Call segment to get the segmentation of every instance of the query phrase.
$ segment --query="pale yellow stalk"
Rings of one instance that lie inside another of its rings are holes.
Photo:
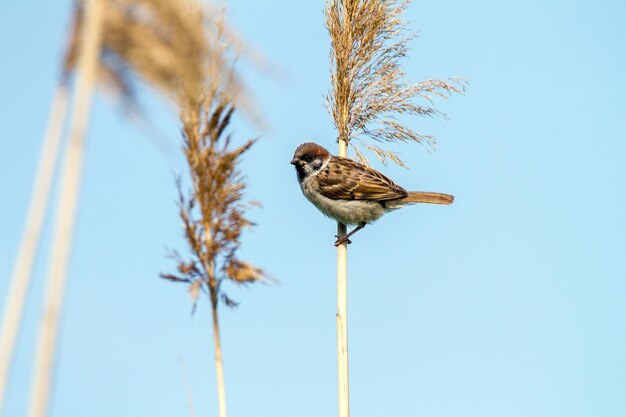
[[[50,192],[60,146],[62,129],[67,106],[67,85],[62,83],[57,86],[53,100],[42,148],[37,172],[25,225],[15,264],[0,331],[0,416],[2,413],[4,396],[8,382],[13,354],[22,318],[25,300],[30,282],[34,262],[39,246],[42,228],[49,201]]]
[[[97,76],[104,7],[102,0],[85,0],[85,23],[82,28],[80,48],[77,65],[77,82],[72,101],[72,119],[70,125],[70,135],[66,157],[62,172],[50,265],[48,273],[48,284],[44,298],[44,309],[39,334],[31,392],[29,417],[45,417],[48,413],[52,377],[59,323],[69,259],[81,178],[85,135],[89,117],[92,92]]]
[[[220,334],[219,330],[217,305],[216,304],[212,306],[213,328],[213,335],[215,351],[216,383],[217,382],[218,399],[219,417],[227,417],[226,406],[226,400],[224,375],[222,355]]]
[[[405,75],[400,64],[408,50],[408,41],[413,38],[401,16],[412,0],[327,0],[325,9],[326,27],[330,36],[331,86],[325,102],[338,133],[339,156],[346,157],[348,143],[354,148],[356,161],[369,164],[362,150],[351,140],[356,139],[366,149],[372,151],[384,164],[388,159],[404,167],[404,162],[393,151],[377,145],[367,144],[368,140],[381,144],[394,144],[400,142],[410,142],[434,144],[434,137],[423,134],[398,121],[402,115],[423,116],[433,116],[442,114],[432,106],[434,97],[445,98],[452,93],[462,93],[466,82],[457,78],[446,80],[428,80],[412,84],[403,80]],[[337,332],[339,417],[349,417],[348,339],[347,330],[347,242],[338,246],[337,261]],[[346,236],[346,226],[338,224],[338,237]]]
[[[182,354],[179,351],[177,356],[181,367],[182,378],[185,391],[185,395],[188,407],[189,417],[195,417],[195,413],[192,394],[190,386],[187,372]]]
[[[349,378],[348,355],[347,311],[347,241],[337,247],[337,312],[336,316],[337,336],[338,372],[338,395],[339,417],[349,417],[350,413],[349,400]],[[339,139],[339,156],[343,157],[347,157],[347,144],[345,140]],[[347,232],[347,227],[341,223],[338,223],[338,237],[345,236]]]

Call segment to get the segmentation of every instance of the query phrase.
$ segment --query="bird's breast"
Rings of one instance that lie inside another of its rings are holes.
[[[326,216],[347,225],[354,225],[373,222],[385,214],[385,208],[377,201],[331,199],[320,193],[317,181],[312,178],[305,178],[300,184],[304,196],[321,212]]]

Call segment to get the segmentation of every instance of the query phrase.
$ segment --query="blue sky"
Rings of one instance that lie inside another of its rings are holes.
[[[352,413],[361,417],[578,416],[626,416],[626,186],[626,54],[626,4],[620,1],[556,1],[498,2],[453,0],[444,2],[414,1],[406,16],[419,33],[405,67],[409,80],[463,76],[471,83],[466,94],[437,104],[452,119],[414,119],[412,125],[439,138],[439,151],[431,152],[420,146],[398,147],[411,171],[389,166],[383,171],[406,188],[448,192],[457,196],[453,207],[416,206],[393,213],[357,234],[349,251],[349,319]],[[174,176],[185,172],[178,150],[179,130],[169,108],[149,95],[144,98],[150,129],[129,120],[111,98],[100,94],[94,104],[51,414],[55,417],[187,416],[183,373],[177,356],[183,358],[197,416],[217,416],[209,310],[204,302],[192,319],[186,289],[158,279],[158,273],[174,269],[166,248],[184,248],[175,202]],[[322,1],[229,1],[231,21],[249,43],[271,61],[284,77],[245,72],[269,128],[261,133],[242,121],[236,124],[239,137],[263,134],[242,165],[250,184],[248,195],[264,204],[249,214],[259,225],[244,237],[243,256],[268,270],[280,284],[229,290],[241,304],[237,310],[222,310],[222,330],[229,413],[234,417],[316,417],[336,414],[335,287],[334,224],[320,215],[301,195],[289,160],[297,144],[311,139],[333,149],[336,135],[321,102],[328,87],[328,38],[323,26]],[[4,306],[8,282],[21,233],[69,16],[71,1],[3,2],[0,6],[0,125],[2,129],[0,160],[0,309]],[[4,417],[24,415],[48,251],[53,243],[46,239],[39,256]]]

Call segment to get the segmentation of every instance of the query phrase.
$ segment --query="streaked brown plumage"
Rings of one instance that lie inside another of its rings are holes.
[[[297,148],[291,163],[296,166],[299,182],[304,195],[310,201],[324,214],[346,225],[351,224],[358,225],[344,238],[338,238],[335,245],[348,241],[349,237],[369,223],[373,222],[389,211],[414,203],[451,204],[454,199],[452,195],[422,191],[409,192],[378,171],[349,159],[333,156],[324,148],[314,143],[309,142],[301,145]]]

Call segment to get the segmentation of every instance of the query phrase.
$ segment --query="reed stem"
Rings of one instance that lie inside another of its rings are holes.
[[[46,417],[48,409],[58,331],[71,248],[72,238],[81,179],[81,174],[84,152],[84,143],[89,117],[92,92],[97,76],[100,48],[102,35],[103,9],[102,0],[85,0],[85,22],[81,31],[81,41],[77,65],[77,82],[72,101],[72,119],[70,123],[70,136],[61,181],[49,272],[48,284],[44,298],[44,309],[40,327],[31,392],[29,417]]]
[[[55,92],[44,139],[25,226],[15,264],[0,331],[0,416],[2,413],[5,393],[11,368],[11,363],[22,318],[25,301],[30,283],[34,263],[39,247],[42,229],[49,201],[61,140],[62,129],[66,114],[68,90],[66,83],[60,83]]]
[[[217,384],[218,397],[219,417],[227,417],[226,406],[226,400],[224,376],[221,343],[218,320],[218,315],[217,306],[215,303],[212,307],[213,337],[214,340],[215,354],[216,380]]]
[[[337,250],[337,312],[336,316],[337,336],[338,372],[338,395],[339,417],[349,417],[350,413],[349,408],[349,383],[348,350],[347,315],[347,241],[338,246]],[[339,139],[339,156],[343,157],[347,157],[347,141],[343,139]],[[347,226],[339,222],[338,225],[338,238],[347,235]]]

